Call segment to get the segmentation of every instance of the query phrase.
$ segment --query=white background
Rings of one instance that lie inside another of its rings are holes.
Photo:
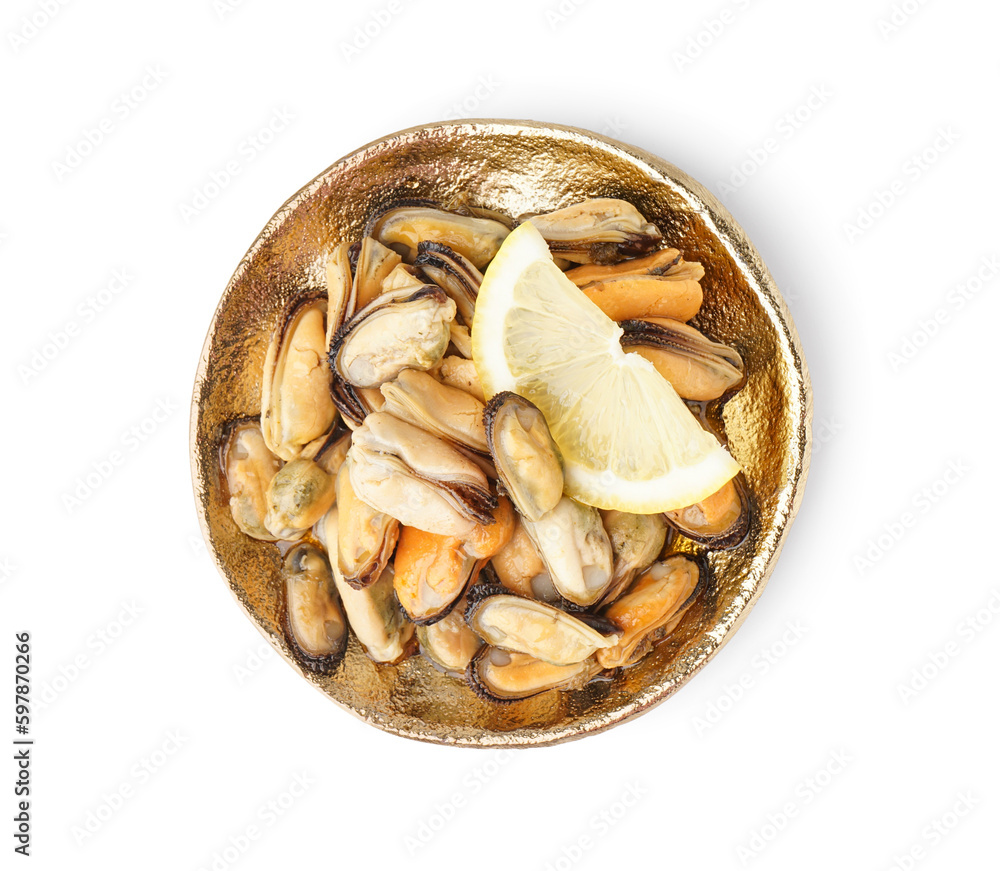
[[[109,0],[88,3],[11,0],[0,15],[3,145],[0,244],[4,468],[0,554],[0,669],[12,675],[15,631],[32,632],[34,711],[33,858],[35,868],[618,868],[993,868],[1000,768],[996,748],[1000,591],[996,562],[995,339],[998,241],[996,4],[971,0],[807,4],[786,0],[668,3],[578,2],[480,4],[402,0],[363,5],[195,0],[155,5]],[[187,414],[196,364],[213,309],[235,265],[277,206],[342,154],[402,127],[457,116],[530,118],[586,127],[640,146],[678,165],[719,193],[758,247],[788,299],[813,376],[816,445],[804,502],[767,591],[732,642],[680,693],[641,719],[567,746],[509,754],[429,747],[380,733],[339,710],[274,656],[257,661],[262,639],[236,606],[201,545],[189,480]],[[231,159],[240,169],[194,216],[183,211]],[[77,505],[64,499],[117,449],[122,459]],[[0,738],[13,738],[12,678],[6,678]],[[3,820],[14,815],[11,785],[0,787]],[[252,140],[272,120],[280,133]]]

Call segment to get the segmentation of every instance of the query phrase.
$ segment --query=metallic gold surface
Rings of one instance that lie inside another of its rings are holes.
[[[644,151],[583,130],[524,121],[472,120],[425,125],[389,136],[343,158],[291,198],[269,222],[235,271],[210,325],[195,383],[191,422],[191,459],[199,520],[211,553],[238,602],[273,646],[300,674],[282,635],[279,549],[241,534],[230,515],[219,464],[219,446],[228,421],[259,413],[260,376],[270,335],[285,301],[300,290],[324,287],[325,254],[342,240],[355,241],[373,208],[396,198],[427,197],[444,201],[465,192],[473,203],[515,215],[558,208],[588,197],[622,197],[662,229],[666,242],[705,266],[705,305],[694,324],[713,338],[737,348],[746,363],[748,382],[721,410],[731,451],[744,468],[753,510],[750,534],[737,549],[711,554],[712,577],[706,594],[692,607],[674,635],[637,665],[577,692],[553,693],[503,706],[482,702],[462,683],[441,674],[420,656],[396,666],[375,665],[352,636],[344,662],[332,676],[302,675],[336,702],[371,724],[397,735],[444,744],[494,746],[552,744],[606,729],[655,707],[691,678],[734,633],[764,588],[801,499],[810,455],[811,394],[806,366],[792,320],[765,265],[739,225],[710,192],[672,165]],[[709,418],[720,413],[709,404]]]

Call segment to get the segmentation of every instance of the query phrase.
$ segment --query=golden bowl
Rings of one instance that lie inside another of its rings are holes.
[[[374,726],[401,736],[443,744],[493,746],[554,744],[604,730],[656,707],[697,673],[734,633],[764,588],[801,499],[810,456],[811,393],[807,370],[795,328],[771,276],[742,229],[712,193],[671,164],[639,149],[581,129],[524,121],[472,120],[430,124],[399,132],[361,148],[334,164],[292,197],[275,213],[239,264],[223,294],[208,331],[194,387],[191,427],[192,473],[201,528],[215,562],[243,610],[291,666],[336,703]],[[743,467],[753,508],[750,535],[734,550],[709,553],[710,585],[672,636],[637,665],[576,692],[552,692],[504,706],[479,700],[464,683],[441,674],[419,655],[394,666],[373,663],[352,635],[343,663],[333,674],[320,676],[299,668],[281,631],[279,549],[241,534],[230,515],[219,463],[219,445],[229,421],[258,414],[261,374],[270,335],[286,299],[306,288],[325,287],[325,254],[343,240],[355,241],[373,209],[398,198],[423,197],[446,201],[464,191],[474,203],[514,216],[558,208],[589,197],[620,197],[633,203],[687,259],[704,263],[705,305],[695,323],[715,339],[737,347],[747,365],[747,385],[721,408],[730,450]]]

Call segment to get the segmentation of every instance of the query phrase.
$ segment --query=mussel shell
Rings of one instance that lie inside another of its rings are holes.
[[[492,260],[510,229],[503,223],[490,218],[470,214],[470,210],[450,211],[431,201],[423,200],[400,200],[388,204],[373,215],[366,226],[366,235],[370,235],[401,255],[407,263],[414,263],[420,242],[434,242],[446,245],[469,259],[476,268],[481,269]]]
[[[489,644],[528,654],[556,665],[566,665],[581,661],[592,655],[598,649],[614,646],[620,637],[620,630],[602,618],[587,614],[584,621],[579,614],[571,614],[541,602],[510,593],[507,588],[479,585],[470,589],[467,595],[466,621],[472,630]],[[520,621],[503,621],[505,607],[516,611]],[[533,631],[526,629],[524,622],[534,617],[543,623]]]
[[[469,260],[442,243],[424,241],[419,243],[417,256],[414,265],[420,268],[428,279],[444,289],[455,302],[460,315],[466,324],[472,324],[478,292],[484,276]]]
[[[282,567],[285,603],[282,626],[287,643],[303,666],[313,672],[326,673],[335,669],[341,660],[347,645],[348,625],[335,588],[331,571],[325,555],[311,544],[298,544],[286,554]],[[323,624],[322,630],[325,637],[321,649],[311,645],[302,635],[306,627],[318,634],[319,626],[303,627],[301,622],[321,620]]]
[[[735,349],[709,339],[692,326],[678,321],[660,318],[648,320],[632,319],[619,322],[623,332],[620,342],[625,351],[652,352],[651,357],[643,354],[674,387],[681,398],[699,401],[715,400],[738,390],[745,380],[745,368],[741,357]]]
[[[683,615],[707,586],[709,571],[708,561],[702,556],[677,553],[669,556],[647,569],[624,595],[603,610],[603,615],[622,632],[618,645],[597,652],[597,660],[607,668],[629,666],[639,661],[650,651],[653,645],[661,640],[678,625]],[[676,591],[667,584],[657,589],[656,585],[673,578],[673,571],[656,578],[654,572],[658,568],[673,561],[683,562],[688,572],[695,572],[694,583],[683,599],[652,600],[654,607],[649,606],[649,598],[644,601],[638,597],[651,588],[663,594],[684,593],[684,587]],[[639,602],[639,611],[629,616],[629,609]],[[636,622],[643,618],[646,623]]]
[[[732,549],[746,538],[750,527],[750,502],[744,475],[740,473],[725,486],[723,490],[731,486],[734,503],[729,512],[714,525],[699,525],[695,523],[699,506],[714,498],[710,497],[697,505],[664,513],[663,517],[667,523],[685,537],[714,550]]]
[[[487,701],[508,704],[553,690],[566,690],[579,689],[600,672],[602,668],[591,658],[569,665],[557,666],[523,653],[506,651],[485,644],[471,660],[466,670],[466,678],[469,685],[477,695]],[[507,678],[506,684],[499,681],[500,677]],[[508,661],[498,663],[498,659]]]
[[[435,285],[426,285],[414,290],[408,288],[379,296],[344,324],[331,343],[328,357],[330,368],[336,378],[356,388],[375,387],[393,379],[405,368],[428,369],[435,365],[446,352],[450,339],[449,323],[454,319],[455,305],[443,290]],[[434,312],[430,317],[420,315],[425,309]],[[410,335],[399,335],[404,329],[413,331]]]

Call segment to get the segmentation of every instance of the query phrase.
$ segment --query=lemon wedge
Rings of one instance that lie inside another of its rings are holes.
[[[641,355],[625,353],[618,342],[623,332],[556,267],[544,238],[530,222],[524,222],[507,237],[488,268],[477,298],[472,334],[473,360],[486,397],[508,389],[531,400],[543,413],[564,460],[565,492],[579,501],[600,508],[648,514],[690,506],[711,495],[739,472],[741,467],[697,420],[669,383]]]

